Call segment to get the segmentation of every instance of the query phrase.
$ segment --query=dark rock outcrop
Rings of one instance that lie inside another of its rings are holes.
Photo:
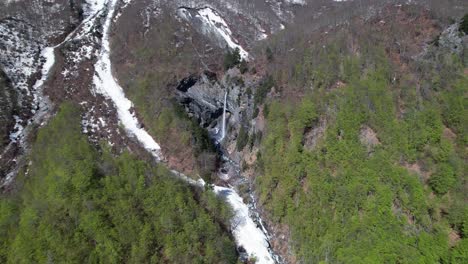
[[[5,175],[13,164],[13,159],[17,151],[16,144],[10,142],[10,134],[13,130],[15,125],[15,120],[14,116],[17,114],[18,108],[18,104],[16,91],[13,88],[10,81],[3,71],[0,70],[0,175]]]
[[[0,69],[0,153],[3,153],[4,148],[10,141],[9,137],[10,131],[12,131],[15,123],[14,116],[17,110],[17,97],[16,92],[13,88],[10,81],[3,71]]]
[[[198,76],[194,75],[192,75],[190,76],[185,78],[181,80],[178,86],[177,85],[177,90],[181,92],[187,92],[192,86],[196,84],[199,79]]]

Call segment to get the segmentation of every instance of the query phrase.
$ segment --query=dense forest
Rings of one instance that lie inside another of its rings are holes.
[[[79,108],[66,102],[48,125],[40,129],[30,158],[31,166],[19,175],[14,192],[4,195],[0,201],[0,263],[213,263],[237,263],[237,254],[233,240],[228,232],[231,210],[210,191],[197,190],[174,178],[164,166],[149,164],[128,153],[117,155],[111,153],[105,142],[98,152],[81,132]]]
[[[466,96],[468,91],[467,59],[438,44],[439,37],[430,45],[422,58],[410,60],[403,70],[391,57],[391,49],[385,49],[385,44],[366,35],[358,37],[361,53],[357,55],[348,52],[343,40],[347,34],[337,33],[333,42],[299,47],[303,53],[285,63],[283,57],[277,58],[280,67],[273,65],[270,70],[276,81],[276,92],[282,93],[283,99],[271,99],[264,104],[263,110],[267,123],[258,157],[257,170],[259,174],[256,180],[261,202],[275,225],[286,225],[290,230],[292,246],[298,260],[305,263],[468,263],[468,213],[466,148],[468,131],[468,117]],[[277,89],[282,85],[313,88],[309,90],[298,88],[302,96],[293,98],[290,92]],[[281,40],[272,45],[281,46]],[[311,133],[315,140],[309,141]]]

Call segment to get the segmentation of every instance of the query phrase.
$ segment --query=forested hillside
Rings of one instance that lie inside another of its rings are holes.
[[[287,67],[280,52],[271,70],[277,84],[274,91],[280,94],[281,99],[271,99],[262,107],[267,123],[256,165],[259,175],[256,180],[261,201],[272,223],[291,235],[291,250],[295,253],[294,260],[303,263],[462,263],[468,262],[467,148],[468,122],[467,99],[468,85],[466,51],[458,52],[456,47],[446,45],[447,33],[439,34],[420,55],[409,58],[409,54],[396,54],[378,31],[356,35],[345,29],[334,33],[321,43],[292,47],[300,50],[302,56],[287,59]],[[465,34],[461,28],[454,33],[461,36]],[[352,50],[347,42],[351,39],[354,41]],[[275,44],[278,51],[282,44],[281,40]],[[402,36],[393,30],[390,36]],[[294,88],[294,92],[288,91],[288,86]]]
[[[98,152],[80,131],[80,113],[78,107],[65,103],[50,123],[39,131],[31,157],[31,166],[18,177],[13,194],[5,194],[0,201],[0,244],[0,262],[5,263],[165,263],[237,263],[237,254],[231,237],[227,232],[232,211],[211,192],[193,189],[174,177],[162,166],[149,164],[126,152],[114,157],[104,142]]]

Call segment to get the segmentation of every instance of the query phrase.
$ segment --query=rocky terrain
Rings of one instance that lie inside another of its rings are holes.
[[[73,0],[27,1],[17,0],[0,2],[0,103],[0,179],[4,190],[10,190],[16,174],[29,166],[28,155],[37,130],[46,124],[63,102],[72,102],[81,108],[81,131],[96,148],[109,144],[114,154],[130,151],[149,164],[162,163],[178,177],[198,188],[210,188],[234,207],[235,216],[230,230],[235,237],[241,259],[247,262],[252,255],[256,255],[258,263],[303,263],[295,252],[300,247],[292,242],[292,234],[287,221],[273,217],[276,209],[268,206],[269,198],[260,191],[265,142],[281,142],[264,138],[272,131],[269,109],[275,100],[296,106],[311,93],[314,98],[329,98],[346,89],[350,82],[344,64],[334,67],[335,57],[320,62],[322,51],[332,46],[343,57],[371,55],[360,63],[365,72],[379,67],[371,46],[379,42],[392,64],[391,86],[403,90],[400,82],[416,86],[421,98],[430,99],[430,86],[423,81],[428,79],[436,56],[448,62],[447,52],[460,59],[460,65],[466,62],[468,38],[460,32],[459,19],[468,9],[465,1],[416,1],[248,0]],[[336,120],[336,104],[321,107],[319,117],[309,120],[299,140],[300,150],[328,152],[323,145]],[[364,147],[369,158],[387,143],[380,138],[378,130],[364,123],[359,129],[359,141]],[[402,119],[412,106],[402,99],[398,101],[398,115]],[[288,113],[278,119],[292,120],[296,114]],[[292,132],[284,136],[285,140],[294,140]],[[303,189],[307,189],[304,178],[299,176]],[[297,123],[287,125],[293,132]],[[338,140],[347,137],[338,132]],[[273,189],[283,187],[270,183]],[[298,204],[301,197],[293,197]]]

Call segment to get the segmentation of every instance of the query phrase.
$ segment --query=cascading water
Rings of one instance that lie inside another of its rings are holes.
[[[222,129],[220,141],[222,141],[224,139],[226,131],[226,115],[227,99],[228,91],[226,90],[224,98],[223,114],[222,121]]]

